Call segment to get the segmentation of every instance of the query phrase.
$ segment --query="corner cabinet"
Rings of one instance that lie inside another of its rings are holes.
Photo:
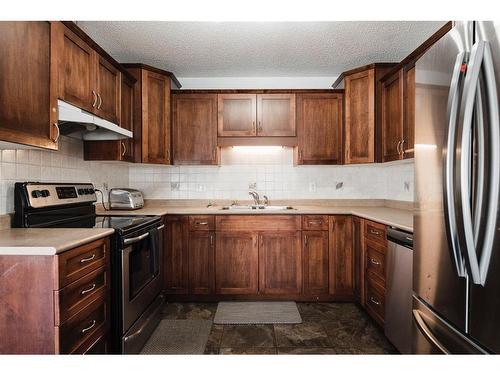
[[[1,52],[0,65],[0,74],[2,81],[0,88],[0,149],[2,142],[9,142],[8,146],[16,148],[12,143],[57,150],[59,134],[57,123],[58,118],[57,99],[57,54],[59,50],[56,46],[58,23],[44,22],[26,22],[0,22],[0,48]]]
[[[322,94],[301,94],[297,95],[297,128],[298,146],[294,149],[295,164],[303,165],[310,164],[341,164],[342,160],[342,133],[343,117],[342,113],[343,99],[343,95],[340,93],[329,94],[326,93]]]

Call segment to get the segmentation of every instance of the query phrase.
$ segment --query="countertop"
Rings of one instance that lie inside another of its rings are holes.
[[[0,255],[54,255],[93,241],[110,235],[114,233],[114,229],[106,228],[13,228],[0,230]]]
[[[323,214],[329,215],[342,214],[350,214],[391,226],[412,232],[413,230],[413,212],[410,210],[378,206],[373,207],[365,206],[344,206],[312,205],[299,205],[289,204],[294,208],[291,210],[278,210],[274,211],[252,210],[221,210],[222,205],[217,205],[209,207],[203,206],[185,206],[163,205],[160,203],[154,203],[146,202],[145,208],[135,210],[105,210],[98,205],[97,212],[100,215],[206,215],[243,215],[247,214],[288,215]]]

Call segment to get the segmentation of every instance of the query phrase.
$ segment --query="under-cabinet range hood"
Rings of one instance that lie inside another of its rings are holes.
[[[128,138],[132,138],[133,134],[132,132],[117,125],[92,114],[62,100],[58,100],[58,104],[59,118],[58,122],[60,134],[70,137],[89,141],[108,140],[115,140]]]

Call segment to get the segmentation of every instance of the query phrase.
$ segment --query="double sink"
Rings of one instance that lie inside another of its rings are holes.
[[[224,206],[219,210],[229,210],[234,211],[243,210],[276,211],[282,211],[293,210],[294,208],[290,206],[268,205],[232,205],[228,206]]]

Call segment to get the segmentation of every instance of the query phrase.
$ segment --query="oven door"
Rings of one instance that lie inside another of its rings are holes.
[[[126,332],[156,298],[160,293],[162,289],[162,267],[163,231],[164,225],[161,225],[156,228],[158,233],[157,239],[152,239],[153,233],[147,230],[143,231],[142,234],[135,234],[130,237],[124,238],[123,242],[124,244],[121,257],[122,267],[122,304],[123,308],[122,312],[123,316],[122,334]]]

